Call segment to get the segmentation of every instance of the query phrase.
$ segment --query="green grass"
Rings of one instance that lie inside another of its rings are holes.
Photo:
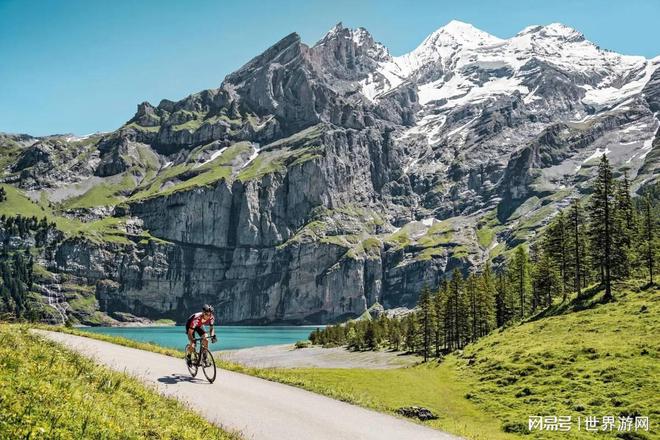
[[[157,154],[148,146],[139,143],[136,147],[138,153],[139,161],[140,165],[148,171],[157,171],[160,167],[159,159]]]
[[[4,174],[6,169],[11,165],[15,164],[18,158],[23,150],[17,143],[11,140],[4,138],[0,137],[0,142],[2,142],[2,145],[0,145],[0,175]]]
[[[461,378],[457,372],[457,361],[452,359],[442,364],[432,363],[409,368],[382,370],[356,369],[321,369],[309,368],[285,370],[266,370],[266,374],[258,374],[262,377],[298,386],[334,398],[374,409],[394,415],[395,410],[403,406],[420,405],[432,409],[440,418],[425,425],[475,439],[492,440],[516,438],[500,431],[498,420],[487,414],[470,401],[464,397],[470,390],[468,383]]]
[[[615,289],[616,303],[601,304],[600,299],[602,293],[594,290],[566,304],[557,304],[543,315],[549,315],[491,335],[466,348],[458,366],[461,373],[474,383],[470,399],[492,413],[506,425],[526,424],[528,415],[570,415],[575,418],[591,415],[602,416],[642,415],[656,421],[660,415],[660,378],[659,349],[657,337],[660,332],[658,289],[640,290],[636,283],[618,284]],[[593,434],[574,432],[561,438],[593,438]],[[536,432],[534,438],[558,438]],[[651,438],[659,434],[655,431],[642,438]],[[472,366],[468,366],[467,359],[473,359]]]
[[[84,223],[79,221],[76,226],[64,231],[72,235],[76,234],[88,240],[98,242],[110,242],[120,244],[129,244],[132,242],[126,237],[125,226],[125,219],[112,217],[107,217],[96,221]]]
[[[202,119],[193,119],[184,123],[172,126],[172,129],[176,131],[187,130],[191,132],[193,132],[197,130],[205,121]]]
[[[557,434],[535,432],[531,435],[507,434],[502,429],[526,428],[529,415],[570,415],[574,417],[637,414],[656,420],[660,414],[660,392],[657,335],[660,331],[659,319],[658,290],[641,290],[633,283],[616,285],[617,302],[600,304],[600,292],[596,291],[565,304],[557,304],[545,313],[553,316],[543,317],[494,333],[467,347],[462,354],[448,356],[440,365],[434,362],[410,368],[395,370],[351,370],[317,369],[272,370],[269,377],[333,397],[389,412],[401,406],[416,405],[427,406],[441,417],[429,425],[474,439],[525,438],[576,438],[593,439],[594,434],[583,431]],[[654,438],[659,432],[654,431],[638,438]],[[614,432],[597,438],[614,438]]]
[[[375,211],[358,207],[349,204],[332,209],[321,207],[315,208],[313,220],[302,227],[288,240],[277,247],[281,248],[298,243],[308,241],[318,241],[343,247],[347,249],[347,257],[356,258],[362,256],[370,257],[380,254],[381,239],[374,236],[377,227],[384,224],[382,217]]]
[[[479,245],[483,248],[488,249],[495,237],[495,231],[487,226],[481,227],[483,228],[477,229],[476,233]]]
[[[108,185],[102,183],[102,184],[94,186],[84,193],[77,197],[73,197],[67,200],[62,204],[66,208],[74,209],[83,208],[90,208],[96,206],[108,206],[115,205],[121,201],[115,194],[116,192],[112,185]]]
[[[250,145],[246,142],[239,142],[227,148],[218,158],[197,168],[193,168],[190,164],[181,164],[167,168],[162,172],[158,174],[154,180],[145,185],[137,192],[131,196],[130,200],[133,201],[153,197],[158,197],[193,188],[207,186],[223,179],[230,179],[232,172],[232,163],[239,155],[245,153],[251,149]],[[168,182],[177,182],[172,185],[164,189],[160,189]],[[191,177],[186,174],[193,174]]]
[[[420,237],[417,241],[418,244],[426,248],[439,246],[451,242],[454,230],[453,222],[449,220],[446,220],[441,222],[433,224],[428,230],[424,236]]]
[[[172,349],[149,343],[140,342],[125,338],[107,335],[99,333],[94,333],[88,332],[74,328],[70,328],[62,326],[39,325],[38,328],[51,331],[56,331],[91,338],[129,347],[153,352],[183,359],[184,355],[183,351]],[[182,346],[186,343],[184,339]]]
[[[150,197],[156,195],[167,182],[177,179],[181,175],[191,169],[193,165],[185,164],[180,164],[171,166],[161,171],[154,176],[153,180],[148,180],[146,184],[141,184],[137,191],[128,199],[132,201]]]
[[[125,173],[120,183],[110,184],[103,183],[92,187],[82,195],[68,199],[63,203],[63,207],[67,209],[89,208],[99,206],[110,206],[118,204],[124,199],[123,195],[135,187],[135,178],[128,173]]]
[[[429,423],[432,427],[467,436],[473,439],[511,439],[516,437],[500,432],[497,420],[482,411],[472,402],[463,397],[469,392],[469,383],[463,380],[459,375],[457,366],[459,361],[451,358],[443,364],[432,363],[411,368],[388,370],[348,369],[270,369],[246,367],[221,360],[216,361],[219,367],[299,387],[343,401],[349,402],[395,415],[394,410],[402,406],[417,405],[427,406],[440,415],[440,419]],[[42,326],[42,328],[88,337],[134,348],[146,350],[179,358],[183,358],[183,352],[148,343],[139,342],[119,337],[87,332],[75,329],[63,327]]]
[[[202,438],[225,439],[239,439],[239,435],[226,433],[195,414],[173,399],[164,398],[129,376],[95,365],[93,361],[71,352],[54,343],[27,333],[27,326],[1,324],[0,329],[0,396],[0,438],[15,439],[22,438],[72,439],[76,438],[123,439],[197,439]]]
[[[64,288],[69,306],[72,308],[69,317],[72,323],[82,323],[88,325],[109,325],[112,321],[108,316],[98,310],[98,302],[95,295],[95,290],[94,286],[86,286],[66,284]]]
[[[13,186],[8,184],[0,184],[0,187],[4,188],[7,197],[8,198],[0,203],[0,215],[13,216],[20,214],[28,217],[35,216],[39,218],[46,217],[52,218],[52,213],[48,207],[39,203],[33,201]]]
[[[397,231],[383,239],[399,249],[414,245],[418,251],[414,260],[421,261],[429,260],[435,257],[451,253],[453,248],[458,244],[455,237],[456,225],[452,219],[442,221],[433,223],[430,227],[423,226],[421,222],[409,222]],[[414,240],[411,236],[416,237]]]
[[[503,242],[499,242],[494,248],[490,250],[489,255],[491,259],[495,258],[504,253],[505,253],[506,249],[506,244]]]
[[[403,248],[409,245],[411,241],[409,234],[408,229],[404,226],[386,238],[386,241],[393,244],[398,248]]]
[[[283,138],[264,146],[264,149],[271,149],[278,148],[289,145],[290,146],[299,146],[315,144],[319,143],[321,141],[321,137],[327,129],[328,127],[321,123],[297,132],[287,138]]]
[[[615,284],[615,303],[601,304],[602,292],[594,289],[585,292],[581,298],[573,297],[565,303],[557,302],[551,308],[521,324],[497,331],[438,363],[434,361],[408,368],[389,370],[335,369],[267,369],[249,368],[225,362],[218,362],[224,368],[300,387],[338,399],[393,414],[398,407],[416,405],[426,406],[439,415],[439,419],[424,424],[472,439],[489,440],[524,438],[594,439],[594,434],[575,430],[569,433],[524,433],[530,415],[569,415],[573,417],[637,414],[650,417],[652,431],[636,438],[657,438],[658,432],[653,423],[660,415],[660,369],[657,336],[660,332],[660,310],[658,289],[642,289],[637,282]],[[66,331],[165,354],[181,357],[181,352],[118,338],[66,329]],[[615,432],[599,434],[596,438],[614,438]],[[520,433],[508,433],[503,429],[524,431]]]
[[[443,220],[445,221],[435,223],[427,230],[426,234],[417,240],[417,245],[418,245],[424,248],[416,257],[416,259],[421,261],[431,259],[436,256],[440,256],[446,254],[448,251],[448,245],[453,242],[455,229],[452,220]]]
[[[310,146],[290,150],[287,149],[263,151],[247,166],[240,171],[237,176],[237,180],[245,181],[254,180],[262,177],[265,175],[285,170],[289,166],[293,166],[321,156],[317,153],[320,151],[319,147]]]
[[[57,228],[69,236],[73,236],[78,235],[83,236],[87,239],[98,242],[103,241],[124,244],[131,243],[126,237],[124,226],[125,219],[110,217],[90,222],[84,222],[55,214],[51,208],[44,204],[32,201],[19,190],[12,186],[7,184],[0,184],[5,189],[7,196],[7,200],[0,202],[0,215],[13,216],[20,215],[28,217],[35,216],[38,218],[46,217],[49,221],[55,222]]]
[[[131,128],[147,132],[152,132],[156,133],[160,130],[160,126],[142,126],[134,122],[135,123],[128,124],[123,127],[124,128]]]
[[[347,257],[355,259],[362,258],[380,258],[382,242],[377,238],[373,237],[369,237],[361,241],[359,236],[345,236],[349,243],[350,249],[346,252]],[[354,239],[355,243],[352,242]],[[325,240],[327,240],[327,236]]]
[[[98,303],[94,294],[87,296],[78,296],[75,298],[67,301],[70,307],[74,310],[84,312],[91,314],[98,309]]]

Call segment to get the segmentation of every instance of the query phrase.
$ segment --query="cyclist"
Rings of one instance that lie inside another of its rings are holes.
[[[217,340],[214,329],[214,309],[211,305],[205,304],[202,309],[202,312],[192,314],[188,319],[186,323],[186,333],[189,339],[189,343],[186,348],[187,353],[186,358],[187,362],[191,363],[191,355],[194,350],[195,343],[194,340],[194,333],[196,332],[202,339],[202,344],[206,350],[208,347],[208,340],[203,326],[208,324],[212,342],[215,343]],[[206,358],[202,360],[206,363]]]

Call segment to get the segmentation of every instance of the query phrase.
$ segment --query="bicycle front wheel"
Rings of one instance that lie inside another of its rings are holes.
[[[210,383],[213,383],[216,378],[216,367],[214,359],[210,351],[206,349],[206,362],[202,357],[201,363],[203,372],[205,376]]]
[[[199,362],[198,361],[198,356],[196,351],[193,351],[190,356],[190,361],[186,360],[185,359],[188,370],[193,378],[195,377],[198,371]]]

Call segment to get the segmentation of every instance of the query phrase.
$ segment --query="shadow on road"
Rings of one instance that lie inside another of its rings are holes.
[[[171,375],[158,378],[158,382],[169,384],[176,384],[182,382],[204,383],[205,381],[186,375],[175,374],[171,374]]]

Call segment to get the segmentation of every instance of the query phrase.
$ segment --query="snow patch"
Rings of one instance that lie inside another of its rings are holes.
[[[450,137],[466,128],[469,125],[476,120],[479,116],[475,116],[475,117],[463,125],[449,132],[449,133],[445,136]]]
[[[246,162],[246,163],[241,166],[241,170],[242,169],[248,166],[259,154],[259,148],[253,146],[254,150],[254,151],[250,156]]]
[[[429,227],[433,225],[433,223],[437,220],[433,217],[428,217],[430,218],[425,218],[420,221],[426,226]]]
[[[632,96],[641,93],[642,89],[646,86],[656,68],[651,62],[644,61],[644,65],[639,66],[640,71],[636,80],[631,81],[620,87],[615,87],[611,85],[601,82],[602,87],[586,90],[585,96],[582,100],[582,103],[596,107],[609,107],[628,99]],[[609,77],[603,81],[612,81]]]
[[[607,155],[612,152],[606,147],[603,151],[599,148],[597,148],[595,152],[583,161],[582,163],[585,163],[597,158],[599,158],[603,155]]]
[[[228,147],[225,147],[213,152],[210,157],[210,158],[203,162],[195,165],[194,168],[197,168],[201,166],[211,162],[221,155]]]

